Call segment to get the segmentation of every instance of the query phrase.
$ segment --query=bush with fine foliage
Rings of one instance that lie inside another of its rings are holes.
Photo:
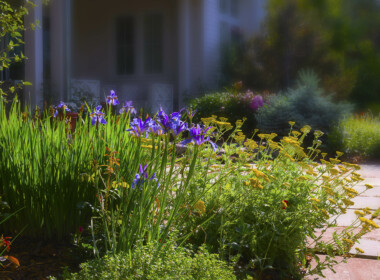
[[[305,125],[309,125],[316,129],[328,132],[333,124],[337,123],[351,111],[351,105],[344,103],[337,103],[332,100],[331,96],[325,95],[324,91],[319,85],[319,80],[315,73],[311,72],[301,72],[295,88],[291,89],[284,93],[273,96],[268,102],[268,106],[265,106],[258,111],[257,116],[257,123],[260,130],[266,132],[275,132],[281,135],[286,135],[288,132],[288,121],[294,121],[297,129]]]
[[[95,259],[81,264],[81,272],[72,274],[65,272],[64,279],[77,280],[81,279],[85,280],[96,279],[104,280],[109,279],[173,279],[236,279],[232,269],[224,262],[220,260],[216,255],[208,253],[204,247],[201,247],[197,253],[193,254],[190,250],[180,247],[176,247],[172,241],[164,244],[161,250],[155,258],[155,254],[159,244],[152,244],[144,246],[136,246],[130,254],[124,253],[112,256],[108,255],[100,259]]]
[[[245,93],[241,93],[236,89],[231,89],[226,92],[220,92],[210,93],[198,98],[193,99],[189,102],[188,106],[197,110],[197,113],[194,118],[194,122],[199,122],[203,118],[209,117],[213,115],[226,118],[232,123],[234,123],[240,119],[247,118],[242,128],[243,131],[250,132],[256,127],[256,119],[255,115],[258,109],[262,107],[264,104],[263,96],[249,91]]]

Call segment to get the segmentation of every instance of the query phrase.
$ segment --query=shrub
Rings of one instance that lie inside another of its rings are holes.
[[[81,272],[70,274],[66,272],[63,278],[68,280],[113,279],[202,279],[236,279],[231,268],[224,262],[218,259],[217,255],[209,254],[205,248],[201,247],[198,252],[194,254],[188,249],[180,247],[176,247],[173,241],[169,241],[163,245],[164,249],[157,254],[156,249],[160,244],[151,244],[144,246],[136,246],[131,253],[125,253],[114,255],[107,255],[102,258],[89,261],[85,263],[81,264]]]
[[[370,158],[380,158],[380,116],[376,117],[368,113],[362,115],[352,116],[341,120],[339,124],[333,128],[333,133],[329,136],[329,140],[331,143],[331,147],[335,149],[339,149],[345,152],[347,155],[352,156],[359,155]]]
[[[247,133],[256,127],[256,120],[255,115],[258,109],[262,107],[264,103],[263,97],[262,95],[252,92],[240,93],[235,89],[231,88],[228,92],[222,92],[210,93],[198,98],[191,100],[188,105],[198,111],[194,118],[195,122],[199,122],[203,118],[209,117],[213,115],[226,118],[233,123],[240,119],[246,118],[245,125],[241,128]],[[265,95],[264,99],[266,99]]]
[[[298,277],[304,273],[321,273],[322,269],[333,266],[335,256],[340,255],[346,256],[358,239],[369,230],[379,227],[366,218],[361,217],[372,213],[357,211],[357,217],[351,226],[341,231],[336,230],[332,237],[321,239],[322,234],[330,228],[336,227],[336,219],[345,212],[347,208],[353,204],[352,199],[360,194],[353,187],[363,179],[355,172],[359,166],[341,162],[338,158],[342,154],[337,152],[337,157],[326,160],[326,155],[319,150],[321,143],[319,139],[323,133],[316,130],[313,145],[306,149],[301,146],[311,127],[302,127],[300,132],[294,131],[276,142],[277,134],[257,134],[258,142],[248,139],[242,134],[235,134],[237,144],[223,145],[224,152],[216,157],[216,164],[211,165],[206,177],[226,177],[217,188],[211,188],[204,199],[205,210],[189,218],[187,225],[192,226],[192,222],[210,220],[196,229],[189,242],[197,244],[206,243],[210,251],[219,253],[232,261],[237,261],[237,269],[261,279],[267,270],[274,270],[276,274],[284,278],[293,276]],[[313,257],[317,262],[317,267],[313,270],[307,270],[307,262]],[[325,252],[329,256],[325,261],[319,260],[317,253]],[[315,162],[316,157],[321,157],[322,166]],[[194,184],[201,185],[205,182],[200,178]],[[361,230],[353,230],[361,226]],[[301,271],[302,266],[305,270]]]
[[[337,103],[332,100],[330,96],[326,96],[323,91],[319,86],[319,82],[317,76],[312,72],[301,72],[298,80],[297,85],[294,89],[290,89],[283,94],[276,95],[268,101],[268,105],[258,110],[257,117],[258,128],[262,131],[267,132],[274,132],[285,136],[288,132],[288,121],[294,121],[296,124],[295,128],[298,129],[305,125],[309,125],[316,129],[328,132],[331,126],[336,123],[351,111],[351,106],[344,103]]]

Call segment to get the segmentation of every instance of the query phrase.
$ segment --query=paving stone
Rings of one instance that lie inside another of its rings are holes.
[[[361,196],[354,198],[353,201],[355,204],[351,207],[357,209],[369,207],[370,209],[377,210],[380,206],[380,197],[368,197]]]
[[[357,215],[354,213],[355,209],[347,209],[347,212],[338,217],[336,221],[337,226],[341,226],[345,227],[349,226],[357,219]],[[374,222],[380,226],[380,217],[378,217],[374,219]],[[330,222],[332,221],[336,218],[334,217],[333,217],[329,220]],[[369,216],[364,216],[367,218],[372,218]]]
[[[372,258],[380,258],[380,241],[378,240],[374,240],[362,238],[358,240],[358,244],[355,244],[355,245],[350,251],[351,254],[357,254],[355,247],[357,247],[363,250],[365,252],[363,253],[358,253],[358,255],[360,255]],[[379,273],[379,277],[380,279],[380,275]]]
[[[326,230],[322,239],[323,241],[327,241],[331,239],[333,235],[334,232],[338,232],[336,233],[339,234],[347,227],[341,227],[337,226],[339,227],[333,227]],[[362,238],[365,239],[377,241],[380,241],[380,229],[375,229],[370,232],[365,234]],[[355,234],[357,234],[360,230],[360,228],[358,228],[351,231]],[[320,229],[316,231],[316,236],[319,236],[319,233],[322,231]]]
[[[364,191],[365,191],[364,193],[359,196],[369,197],[368,196],[376,197],[380,197],[380,186],[374,186],[374,188],[366,190],[368,189],[364,186],[357,185],[354,189],[361,193]]]
[[[380,186],[380,178],[374,178],[364,177],[365,180],[361,182],[360,181],[360,185],[369,184],[375,186]]]
[[[370,178],[380,178],[380,165],[367,165],[363,164],[362,166],[361,164],[361,170],[360,170],[357,172],[363,176],[363,177]]]
[[[338,217],[338,218],[336,221],[337,226],[345,227],[349,226],[357,219],[357,215],[353,212],[356,211],[352,209],[348,209],[346,213]],[[335,218],[336,217],[332,217],[330,220],[330,222],[334,220]]]
[[[315,275],[308,276],[304,279],[311,280],[320,280],[324,279],[333,280],[380,280],[380,261],[377,260],[358,258],[347,259],[347,263],[341,263],[333,267],[336,272],[336,274],[330,270],[323,271],[325,278]],[[339,263],[344,258],[338,257],[336,259]],[[319,257],[323,260],[324,255]],[[316,263],[313,261],[312,266]]]

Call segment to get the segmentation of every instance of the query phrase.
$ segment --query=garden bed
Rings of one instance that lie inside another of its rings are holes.
[[[316,270],[310,271],[307,263],[318,252],[324,252],[331,256],[347,254],[362,233],[367,232],[377,225],[365,220],[328,241],[319,239],[313,234],[317,228],[327,229],[333,226],[329,221],[330,217],[340,215],[347,209],[358,194],[354,187],[362,178],[355,172],[359,167],[355,164],[340,162],[341,152],[331,158],[319,150],[322,132],[316,130],[310,148],[303,148],[304,138],[312,131],[308,125],[295,132],[291,121],[289,136],[279,137],[275,133],[267,134],[257,133],[249,139],[240,130],[245,121],[237,121],[235,126],[222,119],[213,118],[203,119],[204,125],[192,124],[192,117],[176,112],[168,115],[161,110],[155,118],[131,118],[131,103],[126,104],[120,114],[115,114],[114,104],[109,104],[105,111],[99,106],[89,114],[80,113],[74,131],[69,122],[57,119],[54,110],[61,110],[64,117],[66,108],[62,103],[49,114],[26,119],[17,104],[13,106],[9,115],[2,111],[0,137],[1,174],[3,198],[13,211],[22,209],[6,223],[1,224],[4,232],[21,233],[20,245],[24,247],[29,237],[38,237],[39,241],[25,254],[21,251],[10,252],[25,266],[16,273],[32,273],[32,266],[47,260],[53,274],[59,273],[58,267],[64,264],[76,269],[78,262],[84,262],[78,275],[64,275],[68,279],[87,279],[94,269],[105,279],[128,275],[138,279],[150,274],[153,268],[176,275],[184,268],[189,278],[202,275],[202,279],[214,279],[210,275],[225,273],[226,277],[243,279],[248,276],[259,278],[297,279],[307,273],[317,273],[332,263],[320,262]],[[307,248],[307,237],[316,240],[316,248]],[[86,250],[92,254],[94,260],[84,263]],[[70,237],[78,247],[62,245]],[[177,143],[186,147],[178,157]],[[142,262],[132,262],[140,256],[150,256]],[[198,263],[213,263],[218,265],[203,266]],[[49,274],[41,266],[40,273]]]

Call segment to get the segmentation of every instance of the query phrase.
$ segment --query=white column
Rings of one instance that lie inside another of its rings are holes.
[[[71,47],[71,0],[50,0],[50,13],[51,55],[51,89],[55,99],[65,101],[69,98],[70,83]]]
[[[42,0],[35,0],[36,7],[29,10],[29,14],[25,16],[25,25],[27,28],[24,39],[25,43],[25,56],[28,58],[25,63],[25,81],[32,83],[32,86],[25,86],[24,94],[25,96],[25,100],[33,107],[37,105],[41,106],[43,101],[42,93],[43,79],[43,38],[42,21],[43,17],[42,8]],[[34,22],[39,21],[39,25],[34,31],[27,27]]]
[[[213,89],[217,87],[217,83],[219,79],[219,73],[220,69],[219,64],[221,55],[220,54],[220,34],[219,5],[219,0],[203,0],[202,19],[203,41],[203,79],[204,83],[208,88]]]
[[[190,52],[190,17],[191,19],[190,10],[190,0],[179,0],[178,23],[178,36],[179,40],[178,45],[178,60],[179,64],[178,69],[179,69],[178,78],[179,102],[180,108],[183,104],[183,94],[190,89],[190,59],[191,61]]]

